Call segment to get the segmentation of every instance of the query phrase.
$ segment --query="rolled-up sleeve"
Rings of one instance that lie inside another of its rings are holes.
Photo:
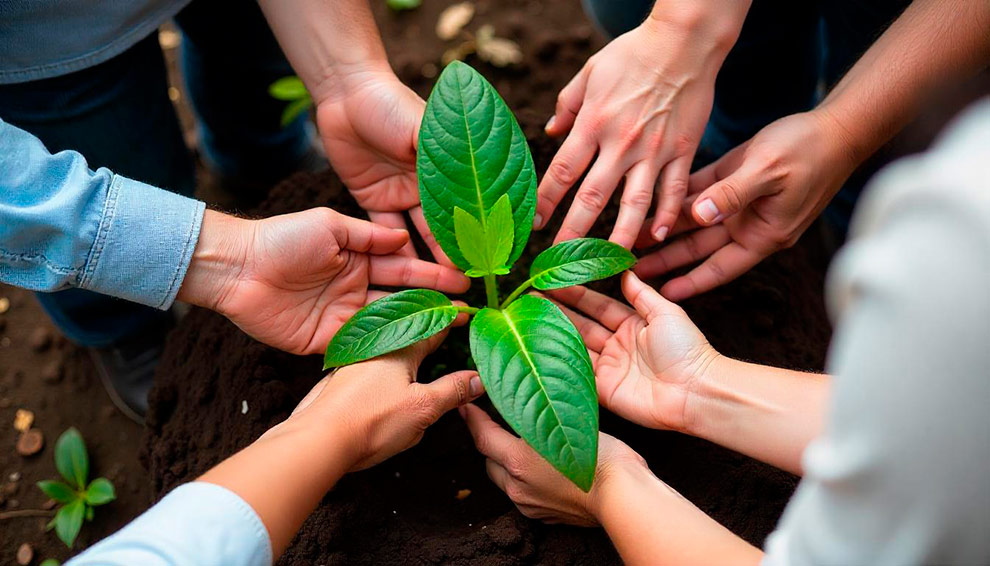
[[[0,120],[0,282],[39,291],[54,291],[70,287],[82,288],[162,309],[168,308],[175,299],[198,240],[205,204],[116,174],[104,168],[92,171],[79,153],[67,150],[52,155],[36,137]]]
[[[223,487],[203,482],[192,482],[178,487],[150,509],[116,533],[93,546],[68,562],[67,566],[270,566],[273,560],[270,540],[266,529],[255,511],[240,497]]]

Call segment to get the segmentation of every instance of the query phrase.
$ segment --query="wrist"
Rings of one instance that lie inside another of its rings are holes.
[[[199,238],[177,296],[178,300],[213,310],[223,314],[223,305],[236,287],[236,282],[245,265],[247,247],[244,242],[246,234],[250,232],[250,221],[223,214],[212,210],[205,210]]]
[[[722,382],[725,376],[733,371],[733,366],[737,361],[718,353],[714,348],[709,348],[705,355],[700,358],[686,392],[682,425],[676,432],[705,439],[710,423],[710,407],[722,389],[718,384]]]
[[[661,38],[672,36],[679,37],[696,47],[716,56],[719,66],[738,38],[750,6],[751,0],[740,0],[728,3],[708,1],[657,2],[650,14],[640,27],[652,37]]]
[[[367,87],[384,83],[400,82],[386,59],[382,58],[369,57],[369,58],[347,63],[337,63],[326,66],[310,89],[311,96],[316,106],[325,103],[334,103],[354,95]]]
[[[597,472],[597,477],[588,496],[588,511],[598,523],[604,526],[608,519],[610,511],[617,508],[624,508],[629,494],[644,493],[652,483],[661,482],[649,469],[645,463],[629,460],[624,460],[619,462],[601,466]]]
[[[838,165],[844,168],[848,176],[861,163],[870,155],[878,149],[881,144],[870,141],[870,136],[856,134],[849,121],[843,119],[834,104],[825,102],[821,104],[809,113],[817,125],[820,138],[828,141],[832,149],[832,153],[837,162],[832,162],[830,166]]]

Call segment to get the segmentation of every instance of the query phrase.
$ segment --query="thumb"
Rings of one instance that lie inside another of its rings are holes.
[[[644,318],[649,324],[670,308],[681,308],[666,299],[652,287],[641,280],[632,272],[626,272],[622,279],[622,288],[624,295],[640,316]]]
[[[695,219],[703,226],[708,226],[719,222],[728,217],[737,213],[757,198],[765,194],[770,185],[764,181],[761,169],[746,167],[746,160],[742,165],[727,176],[713,183],[699,194],[692,207],[692,213]]]
[[[469,403],[484,393],[484,388],[476,371],[462,370],[442,377],[430,383],[421,385],[429,394],[432,403],[436,410],[433,414],[439,416],[459,406]]]
[[[405,230],[388,228],[371,222],[351,217],[332,211],[333,215],[330,219],[330,228],[341,249],[362,253],[367,253],[379,255],[397,252],[401,248],[409,241],[409,233]]]

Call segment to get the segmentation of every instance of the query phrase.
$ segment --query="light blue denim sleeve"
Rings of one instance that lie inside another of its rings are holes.
[[[90,170],[83,156],[74,151],[63,151],[53,155],[33,135],[0,120],[0,282],[38,291],[54,291],[70,287],[82,288],[166,310],[175,299],[199,236],[205,205],[200,202],[117,175],[106,169]]]
[[[65,566],[218,566],[271,566],[273,559],[271,545],[267,530],[255,512],[245,501],[228,489],[204,482],[193,482],[179,486],[147,511],[120,530],[69,561]]]

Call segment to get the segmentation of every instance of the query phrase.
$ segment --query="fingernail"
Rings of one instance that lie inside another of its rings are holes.
[[[549,130],[552,129],[556,119],[555,115],[549,119],[545,126],[545,130]]]
[[[482,394],[484,390],[482,383],[478,375],[472,377],[469,384],[469,392],[472,397],[476,397]]]
[[[466,414],[467,412],[466,407],[462,405],[458,407],[458,412],[462,419],[466,418]]]
[[[665,226],[661,226],[654,234],[654,237],[657,242],[662,242],[666,237],[669,231],[669,227]]]
[[[542,226],[543,218],[541,214],[538,213],[534,215],[533,227],[534,229],[538,229]]]
[[[714,202],[710,198],[706,198],[695,206],[695,209],[698,215],[704,223],[709,224],[715,222],[720,219],[720,214]]]

